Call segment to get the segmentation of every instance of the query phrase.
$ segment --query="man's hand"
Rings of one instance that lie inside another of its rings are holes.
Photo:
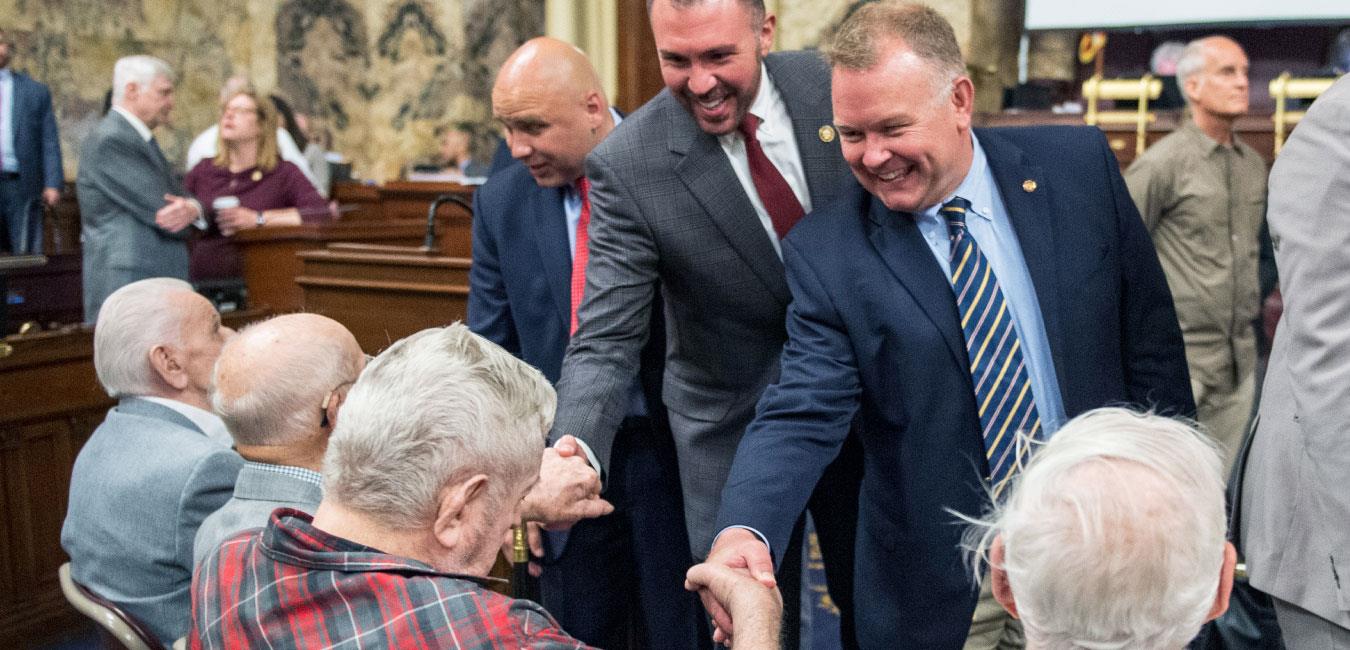
[[[764,586],[761,582],[740,571],[706,562],[691,567],[686,576],[685,589],[692,591],[698,590],[700,596],[709,595],[737,622],[739,632],[734,641],[728,629],[719,626],[715,629],[714,640],[740,650],[770,650],[779,646],[778,635],[783,609],[782,597],[778,589]]]
[[[57,188],[44,188],[42,195],[43,201],[47,206],[54,206],[59,202],[61,195],[61,191]]]
[[[725,529],[719,534],[705,563],[722,567],[758,581],[764,588],[777,590],[772,558],[766,545],[752,532],[744,528],[733,528]],[[725,642],[733,632],[733,618],[716,594],[706,588],[698,588],[701,601],[714,622],[714,641]],[[686,588],[690,589],[691,582],[686,581]]]
[[[578,451],[577,442],[570,436],[564,436],[555,447],[545,449],[538,481],[520,504],[524,520],[541,522],[549,530],[561,530],[569,528],[578,521],[608,514],[615,508],[599,496],[601,484],[598,474]]]
[[[157,211],[155,221],[158,226],[167,231],[176,233],[191,225],[198,217],[197,209],[193,203],[185,198],[165,193],[164,198],[167,204]]]
[[[230,236],[241,230],[256,228],[258,211],[248,208],[239,206],[231,208],[227,208],[216,211],[215,222],[223,235]]]

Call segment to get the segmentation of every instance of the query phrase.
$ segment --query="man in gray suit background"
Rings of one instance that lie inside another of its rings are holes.
[[[552,438],[571,433],[584,443],[590,462],[604,475],[616,431],[628,408],[628,389],[636,377],[656,289],[660,285],[668,318],[663,396],[677,450],[691,550],[696,558],[705,556],[713,540],[713,520],[736,447],[765,386],[777,376],[789,296],[778,242],[805,212],[833,197],[848,176],[831,123],[829,72],[816,53],[770,53],[776,21],[760,0],[656,0],[647,3],[666,89],[626,119],[586,159],[592,209],[584,295],[558,384],[559,404]],[[812,508],[828,562],[852,551],[853,522],[827,524],[824,520],[856,507],[856,485],[831,491],[841,503]],[[826,567],[830,582],[851,577],[851,568]],[[841,586],[830,593],[847,610],[852,590]],[[795,601],[789,584],[783,593]]]
[[[1244,476],[1240,529],[1251,585],[1271,595],[1287,648],[1350,648],[1350,492],[1344,485],[1350,473],[1350,330],[1345,325],[1350,316],[1350,76],[1341,78],[1314,103],[1280,152],[1269,177],[1268,222],[1280,275],[1284,311],[1274,341]]]
[[[15,44],[5,31],[0,30],[0,113],[4,119],[0,120],[0,232],[8,228],[9,238],[0,243],[0,247],[15,254],[42,253],[43,220],[39,202],[51,206],[58,202],[64,183],[60,145],[50,92],[45,85],[9,67]]]
[[[222,421],[209,411],[208,392],[212,367],[223,344],[234,333],[222,324],[213,306],[181,279],[155,278],[134,282],[114,292],[105,303],[94,333],[94,363],[100,383],[118,402],[77,455],[72,473],[68,509],[61,536],[75,581],[119,606],[167,645],[187,632],[189,621],[189,589],[193,567],[193,541],[200,523],[228,500],[243,460],[229,448],[230,440]]]
[[[352,334],[342,324],[321,315],[300,313],[280,316],[244,329],[223,347],[213,374],[212,406],[230,431],[235,449],[246,461],[237,478],[230,501],[202,522],[194,542],[194,565],[199,563],[228,537],[241,530],[265,527],[272,511],[283,506],[312,514],[323,496],[321,471],[324,453],[347,393],[365,365],[365,356]]]
[[[188,251],[185,241],[196,229],[204,228],[201,206],[185,194],[152,134],[153,129],[167,122],[174,103],[174,75],[166,62],[150,56],[138,55],[119,59],[114,67],[111,109],[83,144],[77,176],[77,193],[81,209],[85,322],[94,323],[103,300],[118,288],[136,280],[153,277],[188,278]]]

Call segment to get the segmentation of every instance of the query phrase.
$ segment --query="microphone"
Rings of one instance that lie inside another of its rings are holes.
[[[452,194],[442,194],[434,199],[430,205],[427,220],[427,228],[423,248],[429,252],[435,250],[435,221],[437,210],[442,204],[447,202],[456,204],[464,208],[472,215],[472,205],[459,196]]]

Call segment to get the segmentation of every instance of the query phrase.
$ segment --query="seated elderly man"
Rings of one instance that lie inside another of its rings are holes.
[[[109,395],[119,400],[78,454],[72,473],[68,508],[60,543],[71,558],[73,579],[119,606],[167,645],[187,632],[193,541],[202,520],[228,500],[243,461],[232,449],[223,423],[207,409],[211,371],[224,341],[234,333],[222,324],[213,306],[182,280],[155,278],[130,283],[111,293],[100,311],[94,335],[94,361],[98,378]]]
[[[241,530],[265,527],[272,511],[282,506],[313,514],[322,497],[321,466],[330,435],[337,422],[339,408],[364,365],[364,354],[352,334],[337,321],[315,314],[289,314],[247,327],[223,347],[214,369],[212,402],[215,412],[223,419],[245,463],[237,478],[232,499],[203,522],[195,538],[194,562],[198,564],[224,540]]]
[[[541,458],[561,474],[594,477],[581,457],[562,458],[544,445],[555,407],[554,391],[541,373],[458,324],[423,331],[395,343],[367,366],[349,393],[323,461],[324,496],[313,517],[294,510],[277,510],[262,531],[244,533],[226,540],[200,567],[193,586],[192,646],[223,648],[329,646],[359,637],[367,647],[580,648],[539,605],[493,593],[486,577],[510,525],[558,507],[548,496],[567,504],[576,497],[553,483],[531,492],[540,475]],[[612,508],[598,497],[598,483],[579,483],[574,487],[591,495],[583,501],[600,513]]]
[[[994,596],[1012,615],[1022,620],[1029,650],[1095,648],[1174,650],[1185,647],[1204,623],[1227,610],[1235,560],[1234,547],[1225,540],[1224,481],[1221,459],[1214,443],[1180,421],[1118,409],[1098,409],[1072,419],[1035,455],[1009,497],[987,520],[970,530],[978,556],[988,555]]]

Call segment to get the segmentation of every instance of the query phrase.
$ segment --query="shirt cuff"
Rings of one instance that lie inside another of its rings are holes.
[[[193,198],[187,198],[188,202],[196,209],[198,215],[193,225],[200,230],[204,231],[208,229],[209,225],[206,220],[204,210],[200,202]]]
[[[771,559],[772,557],[772,547],[764,534],[752,527],[744,525],[732,525],[725,528],[715,536],[712,546],[715,547],[719,538],[727,531],[733,529],[743,529],[748,531],[755,535],[766,547],[769,551]]]

